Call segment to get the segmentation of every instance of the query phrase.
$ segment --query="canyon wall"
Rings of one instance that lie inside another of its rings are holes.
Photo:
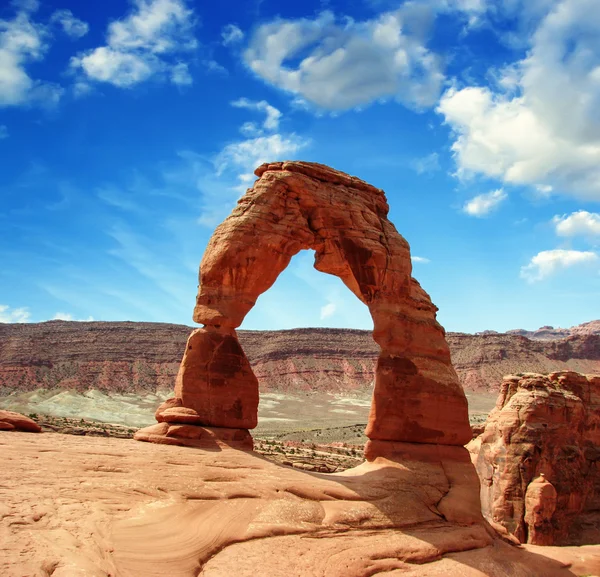
[[[0,397],[14,391],[30,391],[40,388],[63,388],[81,391],[95,389],[107,392],[152,392],[172,388],[191,327],[160,323],[119,322],[82,322],[50,321],[42,323],[18,324],[0,324]],[[369,331],[342,329],[295,329],[280,331],[239,331],[240,340],[263,391],[310,391],[347,392],[369,389],[372,385],[378,348]],[[465,390],[496,393],[504,375],[528,372],[544,373],[561,370],[594,373],[600,372],[600,334],[579,334],[551,340],[533,340],[519,335],[494,333],[476,334],[447,333],[447,337],[454,365]]]

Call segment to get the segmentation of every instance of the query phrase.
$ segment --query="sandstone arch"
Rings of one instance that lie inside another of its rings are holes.
[[[240,200],[230,216],[216,229],[206,249],[200,268],[200,282],[193,320],[204,325],[190,336],[175,387],[175,398],[158,409],[157,418],[164,425],[151,431],[138,433],[139,440],[157,440],[150,437],[192,435],[189,431],[167,429],[167,422],[246,430],[257,425],[258,383],[240,346],[235,332],[260,295],[267,290],[299,250],[314,249],[316,270],[338,276],[355,295],[368,306],[374,322],[373,336],[381,349],[376,371],[376,380],[369,422],[366,433],[371,440],[452,445],[464,445],[471,437],[465,396],[452,365],[443,327],[436,321],[436,309],[427,294],[412,277],[409,245],[387,218],[389,208],[383,191],[361,180],[319,164],[302,162],[280,162],[261,165],[254,173],[260,178]]]

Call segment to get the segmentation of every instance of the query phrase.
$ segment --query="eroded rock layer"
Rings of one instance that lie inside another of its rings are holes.
[[[380,349],[375,372],[375,387],[366,434],[373,440],[460,445],[466,443],[470,435],[466,399],[450,360],[450,354],[443,329],[436,320],[436,307],[412,275],[409,245],[387,218],[389,208],[383,191],[355,178],[318,164],[299,162],[264,164],[255,171],[259,179],[239,201],[232,213],[215,231],[209,242],[200,266],[200,283],[193,320],[205,326],[190,337],[178,376],[175,394],[184,407],[192,409],[201,417],[203,425],[248,428],[255,426],[258,397],[258,383],[240,346],[235,332],[260,295],[269,289],[294,255],[305,248],[315,250],[315,269],[337,276],[369,308],[374,324],[373,337]]]
[[[164,323],[128,322],[85,322],[49,321],[44,323],[0,324],[0,396],[34,391],[38,389],[86,391],[97,390],[107,393],[134,393],[141,394],[172,390],[191,327]],[[341,393],[366,390],[372,387],[379,348],[370,331],[344,329],[304,328],[278,331],[237,331],[240,343],[258,380],[261,392],[284,392],[315,391]],[[465,391],[496,392],[504,375],[525,372],[547,373],[564,370],[586,373],[600,372],[600,335],[594,334],[567,337],[549,341],[532,340],[517,335],[446,333],[446,339],[450,348],[453,366]]]
[[[532,374],[505,377],[496,407],[490,414],[483,432],[468,445],[481,482],[482,509],[489,520],[500,524],[521,541],[540,545],[596,543],[600,541],[600,377],[569,372],[558,372],[547,375]]]

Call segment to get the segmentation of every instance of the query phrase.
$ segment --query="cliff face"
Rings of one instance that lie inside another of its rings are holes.
[[[0,395],[44,388],[64,388],[82,391],[90,389],[112,392],[171,390],[191,328],[187,326],[157,323],[51,321],[37,324],[0,324]],[[311,391],[348,392],[368,389],[372,385],[378,348],[369,331],[338,329],[296,329],[283,331],[239,331],[239,338],[264,391]],[[585,373],[600,372],[600,334],[579,335],[553,340],[531,340],[521,336],[495,333],[475,335],[447,333],[453,363],[466,390],[496,392],[504,374],[569,370]]]

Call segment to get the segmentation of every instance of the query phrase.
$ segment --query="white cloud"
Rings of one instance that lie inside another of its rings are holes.
[[[542,280],[562,270],[576,266],[592,265],[598,263],[600,259],[596,253],[589,251],[585,251],[554,249],[540,252],[532,258],[529,264],[521,268],[520,276],[528,282],[531,283]]]
[[[246,182],[245,175],[254,171],[255,168],[263,163],[289,159],[308,144],[307,140],[293,133],[285,135],[277,133],[266,136],[262,136],[228,144],[217,157],[217,164],[218,172],[222,173],[225,168],[229,167],[240,168],[244,171],[240,179]]]
[[[227,24],[222,30],[221,35],[223,40],[223,44],[226,46],[238,43],[242,41],[244,37],[244,33],[242,31],[237,25],[233,24]]]
[[[8,138],[9,134],[8,129],[6,125],[0,125],[0,140]]]
[[[431,262],[430,259],[424,257],[416,256],[411,256],[411,260],[413,263],[417,263],[426,264]]]
[[[133,0],[134,9],[124,18],[108,25],[107,44],[81,54],[71,59],[71,67],[76,70],[81,70],[89,79],[113,84],[120,87],[131,87],[152,77],[167,78],[172,82],[179,85],[192,83],[187,65],[174,57],[197,49],[197,42],[193,34],[195,24],[194,11],[188,8],[186,0]]]
[[[555,225],[556,234],[560,236],[600,236],[600,213],[592,213],[582,210],[569,215],[555,216],[552,221]]]
[[[262,128],[267,131],[276,131],[279,127],[279,123],[282,113],[277,109],[264,100],[260,101],[252,101],[246,98],[241,98],[231,103],[234,107],[260,111],[265,114],[265,119],[263,123]],[[263,130],[259,128],[253,123],[245,123],[241,129],[244,134],[262,134]]]
[[[313,19],[307,18],[292,20],[277,19],[258,28],[252,37],[244,56],[247,65],[261,78],[319,107],[330,110],[342,110],[362,106],[381,99],[395,99],[415,108],[429,107],[436,103],[444,80],[440,58],[425,47],[432,8],[425,4],[407,3],[395,11],[385,13],[374,19],[358,22],[347,18],[339,22],[332,12],[326,11]]]
[[[185,63],[177,63],[173,68],[171,72],[171,82],[177,85],[183,86],[190,85],[194,82],[189,71],[189,66]]]
[[[336,308],[337,308],[335,303],[330,302],[322,307],[321,306],[320,313],[320,319],[322,320],[331,317],[336,312]]]
[[[67,9],[55,11],[52,15],[50,21],[60,24],[63,30],[70,38],[75,39],[81,38],[87,34],[89,30],[89,25],[85,22],[75,17],[71,11]]]
[[[43,25],[32,20],[32,14],[37,8],[37,3],[16,4],[18,10],[13,20],[6,20],[0,19],[0,107],[15,106],[30,104],[52,105],[57,103],[63,91],[58,85],[31,78],[26,69],[29,64],[36,61],[42,60],[48,48],[47,40],[49,36],[47,28]]]
[[[471,216],[482,217],[494,210],[507,198],[507,195],[502,188],[494,191],[476,196],[464,204],[463,211]]]
[[[235,107],[261,111],[265,113],[265,119],[261,127],[251,122],[244,123],[239,130],[249,138],[244,140],[233,142],[225,146],[215,158],[216,169],[219,176],[229,169],[237,173],[237,178],[240,184],[235,189],[239,192],[245,192],[248,184],[255,178],[253,174],[255,168],[263,163],[286,160],[294,157],[298,151],[307,146],[310,141],[294,133],[281,133],[277,132],[282,113],[265,101],[252,101],[242,97],[230,104]]]
[[[541,21],[532,37],[531,48],[526,58],[502,72],[498,88],[481,87],[451,88],[443,95],[437,110],[454,131],[455,139],[452,147],[460,176],[479,174],[500,179],[506,183],[537,186],[543,193],[555,190],[591,200],[600,200],[600,54],[597,40],[600,35],[600,11],[596,0],[564,0],[551,5],[552,9]],[[510,82],[501,82],[510,75]]]
[[[29,310],[25,307],[18,308],[12,309],[7,305],[0,305],[0,323],[23,323],[30,322],[30,314]]]

